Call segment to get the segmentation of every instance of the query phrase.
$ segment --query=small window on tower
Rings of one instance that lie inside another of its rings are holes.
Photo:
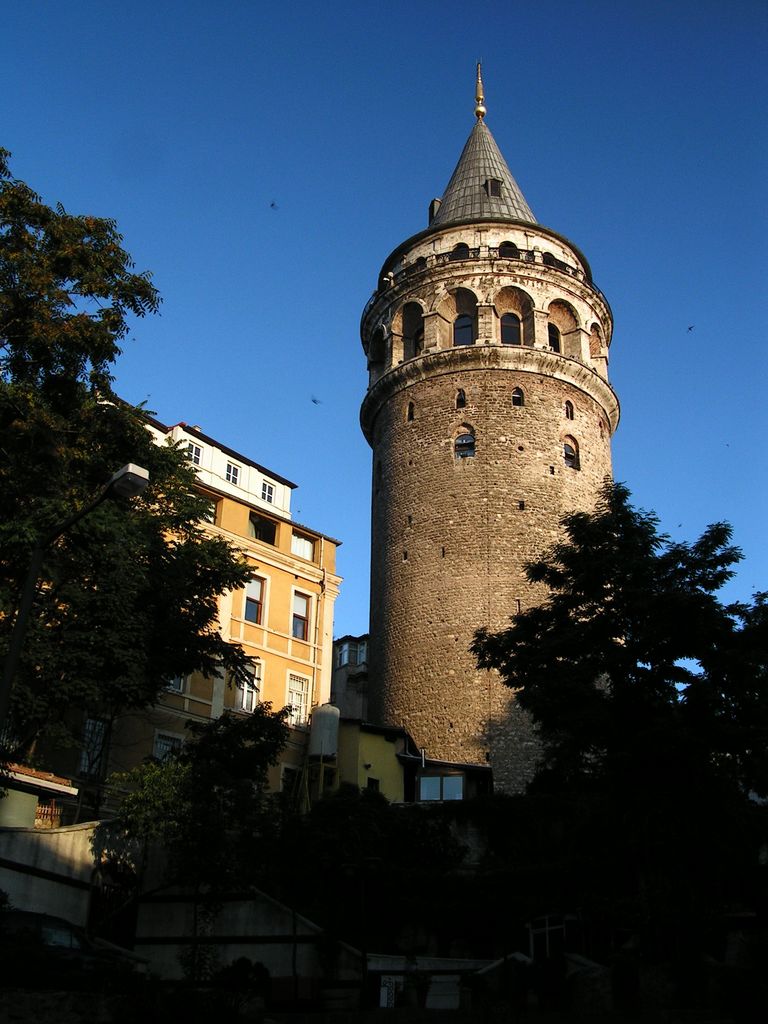
[[[561,350],[560,335],[560,331],[555,325],[550,323],[548,326],[548,341],[550,350],[559,354]]]
[[[573,404],[569,401],[565,401],[565,417],[570,420],[574,420],[574,409]]]
[[[458,409],[465,408],[466,404],[466,397],[465,393],[463,389],[458,389],[456,396],[455,407]]]
[[[457,317],[454,322],[453,329],[453,343],[454,347],[474,345],[474,329],[473,318],[466,313]]]
[[[500,179],[493,178],[486,180],[486,188],[487,194],[491,197],[501,197],[501,193],[502,183]]]
[[[414,402],[409,402],[407,407],[407,411],[406,418],[409,423],[414,420]]]
[[[454,447],[455,456],[458,460],[475,456],[475,438],[473,433],[463,433],[455,438]]]
[[[504,313],[501,318],[501,341],[503,345],[521,345],[521,324],[520,319],[515,313]]]
[[[580,466],[577,442],[572,438],[566,438],[563,447],[563,454],[565,465],[570,468],[578,470]]]
[[[512,395],[512,405],[517,407],[521,407],[525,405],[524,396],[524,391],[518,387],[513,390]]]

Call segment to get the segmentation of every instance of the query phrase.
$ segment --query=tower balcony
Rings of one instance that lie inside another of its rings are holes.
[[[379,286],[373,293],[364,307],[361,322],[364,331],[368,316],[379,299],[385,299],[391,290],[416,281],[436,268],[468,262],[487,264],[491,273],[498,266],[499,270],[510,269],[516,265],[534,265],[543,266],[559,275],[579,281],[598,297],[610,313],[610,306],[604,294],[581,268],[570,264],[539,248],[524,249],[513,246],[502,245],[498,246],[457,247],[424,255],[402,266],[399,270],[383,273],[379,282]]]

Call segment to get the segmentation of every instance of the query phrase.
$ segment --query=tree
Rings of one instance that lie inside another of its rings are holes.
[[[148,882],[144,874],[152,855],[163,858],[164,868],[154,883],[183,886],[189,893],[194,907],[194,938],[198,936],[199,919],[216,917],[222,892],[245,892],[263,880],[266,864],[275,845],[280,820],[275,796],[268,794],[268,769],[275,764],[288,739],[288,708],[274,713],[268,703],[261,703],[247,717],[225,712],[221,717],[202,724],[190,722],[191,742],[161,762],[151,761],[121,775],[111,776],[110,785],[125,792],[115,817],[98,825],[93,842],[95,856],[118,875],[130,872],[139,884]],[[198,980],[209,968],[197,942],[193,941],[186,969],[191,977]]]
[[[148,491],[128,503],[106,502],[45,548],[36,602],[13,686],[10,729],[17,754],[28,753],[40,737],[66,734],[72,709],[107,720],[124,711],[148,705],[172,676],[194,670],[244,672],[247,660],[240,648],[226,643],[217,630],[217,594],[244,585],[249,575],[246,564],[223,540],[209,536],[200,524],[208,504],[195,490],[195,475],[181,450],[154,444],[145,426],[144,411],[127,405],[114,394],[112,369],[133,318],[157,312],[160,300],[148,273],[135,273],[114,221],[49,208],[26,184],[11,177],[4,149],[0,153],[0,650],[6,649],[33,550],[67,518],[90,502],[118,467],[133,461],[151,472]]]
[[[755,898],[747,889],[757,866],[757,808],[748,793],[768,793],[765,752],[768,735],[768,615],[763,594],[752,604],[723,604],[716,596],[740,558],[727,524],[712,524],[694,544],[678,543],[659,533],[656,516],[632,508],[626,487],[606,483],[594,513],[571,513],[563,519],[565,539],[527,569],[528,578],[549,588],[547,601],[514,616],[509,627],[496,633],[479,629],[472,646],[480,667],[496,669],[534,721],[542,746],[541,764],[529,793],[560,822],[572,874],[578,880],[569,897],[576,902],[628,907],[645,928],[680,936],[669,921],[696,923],[730,902]]]

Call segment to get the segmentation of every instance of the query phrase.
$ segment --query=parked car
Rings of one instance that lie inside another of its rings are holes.
[[[147,961],[129,951],[102,940],[89,938],[83,929],[64,919],[45,914],[16,910],[0,912],[0,984],[4,987],[19,987],[37,989],[118,989],[131,986],[147,975]]]

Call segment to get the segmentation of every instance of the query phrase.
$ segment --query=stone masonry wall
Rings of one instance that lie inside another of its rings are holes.
[[[477,670],[468,649],[476,627],[503,628],[511,614],[545,597],[524,578],[524,565],[542,554],[560,535],[559,521],[564,512],[592,508],[600,484],[611,471],[609,433],[603,412],[593,399],[567,381],[499,367],[477,369],[458,365],[469,358],[461,349],[444,353],[445,368],[394,393],[377,414],[374,431],[373,564],[371,661],[381,686],[371,685],[374,719],[405,726],[430,757],[469,763],[492,763],[496,784],[508,790],[518,790],[533,770],[537,748],[529,723],[495,673]],[[456,459],[452,443],[464,424],[477,436],[475,457]],[[581,469],[568,468],[563,461],[563,439],[567,434],[578,441]],[[512,406],[512,390],[523,388],[525,405]],[[466,392],[466,408],[456,409],[457,390]],[[565,400],[574,404],[574,420],[565,419]],[[408,403],[414,405],[412,422],[407,419]]]

